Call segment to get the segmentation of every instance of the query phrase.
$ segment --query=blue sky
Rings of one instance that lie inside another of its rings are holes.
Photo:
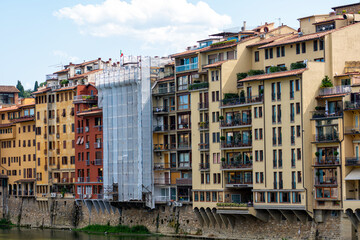
[[[21,81],[26,89],[33,88],[35,81],[44,82],[46,74],[60,70],[61,66],[70,62],[80,62],[100,57],[104,59],[119,59],[120,48],[125,55],[140,55],[163,56],[177,52],[216,31],[243,25],[243,21],[247,21],[248,28],[255,27],[266,22],[275,22],[277,25],[281,17],[281,22],[297,29],[298,25],[297,18],[315,14],[328,13],[332,7],[357,2],[344,0],[320,0],[312,1],[308,0],[296,1],[274,0],[270,1],[258,0],[249,1],[239,0],[100,0],[84,0],[80,1],[72,0],[16,0],[8,1],[2,0],[0,4],[0,63],[2,67],[0,74],[0,85],[16,85],[17,79]]]

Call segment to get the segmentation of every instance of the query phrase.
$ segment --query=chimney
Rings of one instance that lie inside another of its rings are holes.
[[[246,30],[246,21],[243,21],[243,26],[241,30],[244,31]]]
[[[113,59],[109,58],[109,62],[110,61]]]
[[[101,60],[101,58],[98,58],[98,60]]]

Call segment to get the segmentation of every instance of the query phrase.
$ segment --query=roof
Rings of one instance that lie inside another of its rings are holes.
[[[292,33],[287,33],[289,34],[283,34],[275,36],[270,37],[266,39],[264,39],[260,41],[256,42],[252,44],[247,45],[247,47],[253,47],[267,44],[271,43],[276,40],[281,38],[288,37],[292,35]]]
[[[13,123],[7,123],[3,124],[0,124],[0,128],[8,127],[13,125]]]
[[[35,179],[18,179],[20,180],[16,180],[15,182],[35,182]]]
[[[360,5],[360,3],[355,3],[353,4],[344,5],[340,6],[334,7],[331,9],[335,10],[339,8],[348,7],[353,6]]]
[[[346,73],[340,74],[333,76],[336,77],[340,77],[354,75],[360,75],[360,72],[350,72]]]
[[[238,82],[252,81],[259,80],[265,80],[269,79],[285,77],[297,75],[302,73],[308,69],[304,68],[301,68],[303,69],[298,69],[286,71],[277,72],[273,73],[257,75],[244,78],[245,79],[238,80]]]
[[[102,113],[102,109],[93,109],[95,110],[86,111],[78,113],[77,116],[87,116],[94,115],[98,115]]]
[[[13,111],[20,109],[19,108],[19,106],[15,105],[12,106],[4,108],[2,108],[1,107],[0,112]]]
[[[71,90],[76,89],[77,86],[70,86],[68,87],[64,87],[54,90],[53,91],[53,92],[57,92]]]
[[[312,24],[314,25],[326,23],[332,22],[336,20],[345,20],[342,16],[341,18],[337,18],[329,19],[321,21],[319,21]]]
[[[68,79],[69,80],[80,78],[84,77],[91,74],[104,70],[102,69],[98,69],[96,70],[90,71],[82,74],[76,75]]]
[[[70,69],[68,68],[66,69],[64,69],[53,73],[55,74],[68,72]]]
[[[45,88],[44,88],[32,93],[33,95],[43,93],[51,90],[51,87],[47,87]]]
[[[345,180],[360,180],[360,168],[354,168],[345,178]]]
[[[75,67],[82,66],[92,63],[99,61],[99,59],[95,59],[97,60],[93,60],[85,62],[79,64],[75,64]]]
[[[228,61],[229,60],[225,60],[223,61],[219,61],[215,63],[206,65],[207,66],[203,66],[203,68],[211,68],[221,66],[223,63]]]
[[[343,97],[347,95],[347,93],[344,93],[340,94],[331,94],[319,96],[315,97],[318,99],[332,98],[337,97]]]
[[[5,93],[3,92],[8,93],[20,93],[20,91],[14,86],[10,86],[0,85],[0,92]]]
[[[198,52],[199,52],[200,49],[192,49],[194,50],[189,50],[179,53],[175,53],[177,54],[170,55],[170,57],[177,57],[189,55],[194,54]]]
[[[200,49],[199,48],[199,52],[205,52],[217,50],[222,49],[233,47],[237,45],[239,43],[237,42],[230,43],[226,43],[223,45],[222,45],[218,43],[222,43],[220,42],[216,43],[219,44],[219,45],[220,46],[215,45],[211,45],[207,47]]]
[[[327,14],[319,14],[315,15],[312,15],[299,18],[296,20],[299,20],[307,18],[315,17],[319,17],[330,16]]]
[[[174,76],[169,76],[171,77],[168,77],[157,80],[157,82],[161,82],[166,81],[174,80]]]

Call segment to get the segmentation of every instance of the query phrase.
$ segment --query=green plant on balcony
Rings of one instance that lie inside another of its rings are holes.
[[[46,82],[43,82],[42,84],[41,82],[39,86],[41,87],[46,86]]]
[[[209,46],[214,47],[225,45],[228,44],[237,42],[236,41],[236,39],[232,39],[232,40],[223,41],[214,43]]]
[[[319,157],[320,153],[319,152],[315,152],[315,156],[318,157]]]
[[[329,87],[333,87],[333,84],[328,76],[326,75],[322,80],[320,87],[322,88]]]
[[[194,83],[189,85],[188,88],[188,90],[193,90],[205,88],[208,88],[209,84],[208,82],[199,82],[195,83],[194,81]]]
[[[251,70],[248,72],[248,76],[252,76],[264,74],[265,73],[264,70]]]
[[[200,128],[204,128],[206,126],[206,122],[200,122]]]
[[[342,10],[342,12],[344,15],[347,11],[346,10]]]
[[[292,70],[304,68],[306,68],[306,64],[302,62],[294,62],[296,63],[291,63],[290,68]]]
[[[286,67],[278,66],[271,66],[269,70],[271,74],[272,73],[283,71],[285,71],[288,69]]]
[[[225,162],[226,159],[224,157],[220,159],[222,160],[220,161]]]
[[[239,99],[239,95],[236,93],[225,93],[224,95],[223,104],[225,105],[229,103],[233,100],[235,99]]]
[[[65,85],[69,83],[69,80],[65,79],[60,82],[61,85]]]
[[[217,206],[222,207],[246,207],[249,205],[246,203],[217,203]]]
[[[335,151],[334,154],[334,156],[338,156],[339,154],[339,152]]]
[[[225,141],[225,136],[221,136],[220,139],[221,141]]]
[[[219,120],[223,120],[224,118],[224,116],[219,116]]]
[[[247,77],[248,75],[248,73],[244,72],[240,73],[237,73],[237,80],[241,80]]]

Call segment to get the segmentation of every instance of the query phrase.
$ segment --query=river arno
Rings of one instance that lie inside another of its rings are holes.
[[[162,237],[133,236],[106,235],[102,234],[89,234],[82,232],[76,232],[68,230],[37,229],[17,228],[12,228],[10,229],[0,229],[0,240],[175,240],[178,238]]]

